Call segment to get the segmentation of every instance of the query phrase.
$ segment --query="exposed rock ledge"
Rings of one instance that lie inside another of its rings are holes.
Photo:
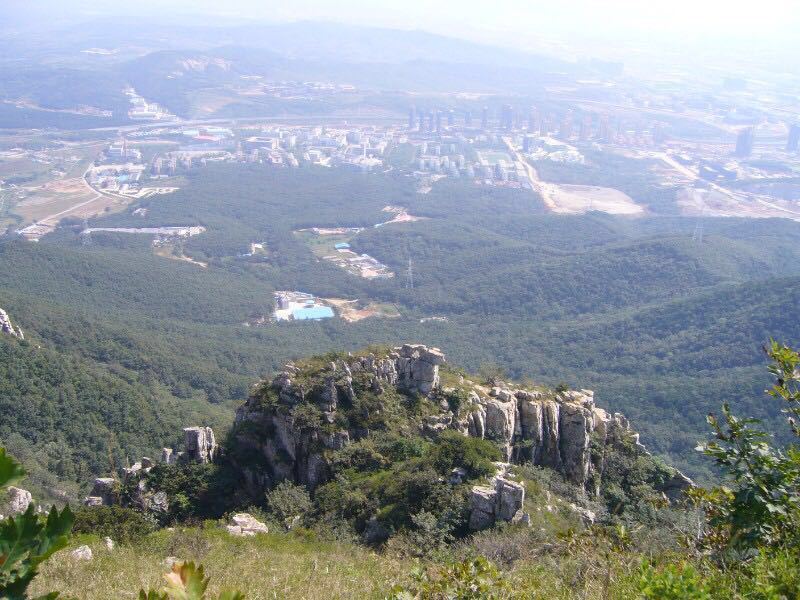
[[[9,316],[5,310],[0,309],[0,332],[10,335],[24,341],[24,333],[19,327],[15,328]]]
[[[550,467],[564,475],[569,481],[593,494],[599,493],[606,448],[623,446],[636,452],[647,453],[626,418],[619,413],[611,414],[594,405],[593,391],[587,390],[554,391],[541,389],[525,389],[499,381],[489,387],[461,378],[457,389],[441,387],[439,368],[447,362],[439,349],[417,344],[406,344],[383,355],[370,354],[340,358],[319,369],[312,380],[291,362],[270,382],[257,391],[237,412],[237,443],[264,459],[260,465],[242,466],[242,473],[252,494],[257,494],[282,480],[288,479],[314,488],[327,481],[330,475],[326,456],[368,432],[336,427],[339,404],[345,402],[352,406],[356,393],[355,378],[372,393],[381,395],[389,385],[404,393],[440,398],[457,393],[467,398],[454,413],[442,399],[442,412],[428,417],[422,425],[422,435],[434,436],[444,429],[455,429],[464,435],[492,440],[500,446],[506,461]],[[323,416],[324,427],[300,428],[286,411],[265,406],[262,401],[265,388],[282,407],[290,408],[305,402],[315,404]],[[693,482],[676,470],[668,485],[662,491],[672,499],[678,498]],[[503,512],[501,519],[512,518]]]

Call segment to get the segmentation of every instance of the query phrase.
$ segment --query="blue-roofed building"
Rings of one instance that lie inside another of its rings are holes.
[[[335,317],[332,307],[317,305],[312,306],[307,306],[296,309],[292,311],[292,318],[297,321],[304,320],[317,320]]]
[[[341,242],[340,243],[336,243],[334,247],[335,247],[336,250],[341,250],[350,249],[350,247],[349,243]]]

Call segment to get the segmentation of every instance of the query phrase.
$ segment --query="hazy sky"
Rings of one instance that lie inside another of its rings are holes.
[[[117,13],[162,15],[181,13],[277,21],[296,20],[325,20],[423,30],[449,35],[531,48],[541,37],[582,38],[628,39],[647,40],[649,35],[670,39],[679,45],[682,38],[697,40],[736,40],[740,43],[770,44],[776,40],[796,40],[800,25],[800,0],[289,0],[138,0],[131,2],[116,0],[0,0],[0,18],[10,13],[29,13],[33,10],[47,16],[51,24],[53,14],[90,15]]]

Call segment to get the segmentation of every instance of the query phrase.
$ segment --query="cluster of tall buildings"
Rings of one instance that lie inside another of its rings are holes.
[[[473,130],[478,125],[480,131],[519,132],[542,136],[555,136],[563,140],[596,141],[641,147],[660,146],[667,140],[666,125],[657,121],[626,123],[620,119],[613,119],[607,114],[596,115],[585,113],[576,115],[571,109],[559,115],[552,113],[544,114],[534,105],[524,111],[516,109],[510,104],[502,104],[496,112],[485,106],[480,110],[480,124],[474,123],[472,112],[467,109],[458,115],[453,109],[420,111],[415,107],[410,107],[407,127],[408,131],[423,134],[442,134],[457,125]]]
[[[740,129],[737,135],[734,154],[738,157],[745,158],[752,155],[755,144],[755,126],[751,126]],[[794,123],[788,124],[788,133],[785,151],[793,153],[800,151],[800,124]]]
[[[137,163],[141,161],[142,155],[138,149],[130,148],[128,145],[127,140],[123,138],[122,141],[112,144],[106,149],[105,154],[108,160],[122,160]]]

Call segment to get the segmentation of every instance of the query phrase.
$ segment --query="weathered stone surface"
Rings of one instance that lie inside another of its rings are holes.
[[[442,432],[450,428],[453,422],[453,416],[452,412],[442,413],[443,414],[429,416],[424,419],[422,427],[422,435],[429,438],[434,439]]]
[[[103,540],[105,546],[108,551],[113,551],[115,547],[114,541],[109,537],[104,537]]]
[[[331,471],[327,463],[332,450],[339,450],[353,439],[357,440],[370,434],[366,428],[338,429],[344,421],[340,413],[352,406],[358,390],[363,386],[379,396],[392,386],[401,392],[428,395],[440,389],[439,368],[446,361],[440,350],[419,344],[404,344],[381,356],[370,354],[337,358],[311,375],[289,363],[266,387],[262,386],[237,412],[236,424],[248,423],[237,435],[238,442],[255,456],[264,456],[261,464],[242,466],[241,470],[249,492],[256,498],[268,488],[285,479],[313,488],[327,481]],[[461,377],[460,384],[468,395],[468,402],[462,401],[458,410],[452,412],[446,398],[438,397],[442,412],[422,419],[419,425],[424,436],[434,439],[449,428],[468,436],[488,439],[500,444],[506,461],[526,462],[556,470],[576,485],[587,487],[593,483],[590,493],[599,494],[604,453],[591,453],[590,448],[593,441],[602,446],[635,446],[642,454],[646,451],[622,414],[611,415],[595,406],[591,390],[569,390],[558,392],[523,389],[498,380],[490,381],[490,389]],[[323,427],[305,428],[295,425],[291,415],[296,405],[312,400],[322,414]],[[475,510],[475,526],[497,518],[511,520],[518,510],[514,484],[504,497],[511,503],[481,515]],[[667,487],[670,495],[683,484],[677,479]],[[276,391],[280,410],[275,410]]]
[[[84,503],[88,506],[93,506],[97,505],[94,499],[99,498],[100,500],[99,505],[111,505],[115,503],[117,496],[118,483],[116,479],[112,478],[107,478],[101,477],[94,480],[93,488]]]
[[[591,410],[579,404],[569,402],[561,405],[559,421],[560,429],[560,450],[563,474],[573,483],[581,486],[586,483],[589,472],[589,451],[593,421]]]
[[[561,466],[560,443],[560,427],[559,422],[560,408],[560,404],[552,400],[547,400],[542,402],[541,408],[542,414],[542,434],[540,442],[534,449],[534,464],[545,466],[560,470]]]
[[[473,437],[481,438],[481,439],[485,438],[486,432],[486,410],[484,406],[479,403],[478,395],[473,393],[472,400],[474,395],[474,400],[469,410],[467,421],[468,434]]]
[[[30,492],[24,489],[12,486],[7,488],[7,501],[3,514],[11,516],[23,513],[26,511],[33,500]]]
[[[505,401],[498,399],[487,399],[484,404],[486,412],[486,426],[485,437],[505,445],[510,446],[514,433],[516,422],[516,404],[511,401]]]
[[[470,498],[470,516],[469,525],[472,530],[481,530],[492,526],[499,520],[510,522],[521,512],[524,504],[525,490],[524,486],[505,477],[507,465],[501,464],[497,474],[492,479],[489,486],[473,486]]]
[[[395,369],[397,373],[397,387],[403,390],[427,395],[439,386],[439,376],[438,372],[439,366],[445,363],[444,355],[439,349],[417,344],[406,344],[401,347],[394,349],[398,356],[395,360]]]
[[[497,502],[497,492],[493,487],[473,486],[470,498],[470,514],[469,525],[470,529],[476,531],[492,527],[495,523],[495,513]]]
[[[213,430],[209,427],[194,427],[184,428],[185,444],[185,456],[188,460],[204,464],[213,462],[217,452],[217,446]]]
[[[18,328],[15,328],[8,314],[2,309],[0,309],[0,332],[10,335],[24,341],[24,334],[22,330]]]
[[[238,536],[254,536],[263,533],[268,533],[268,527],[264,524],[248,513],[236,513],[231,518],[231,523],[225,527],[230,534]]]
[[[525,495],[525,489],[522,484],[500,477],[496,479],[495,487],[497,494],[496,518],[505,521],[511,521],[515,514],[522,509]]]
[[[169,465],[174,463],[176,458],[174,452],[172,448],[162,448],[161,461],[164,464]]]
[[[91,561],[93,558],[93,554],[91,548],[87,545],[82,545],[71,552],[70,555],[74,560]]]

